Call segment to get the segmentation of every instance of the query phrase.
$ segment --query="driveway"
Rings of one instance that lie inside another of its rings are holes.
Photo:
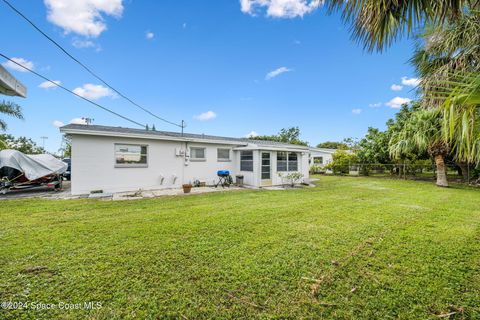
[[[63,181],[63,189],[60,191],[55,191],[51,188],[43,187],[38,187],[30,189],[22,190],[9,191],[6,195],[0,194],[0,200],[16,199],[29,198],[36,198],[40,197],[43,198],[62,199],[71,197],[70,190],[71,185],[70,181]]]

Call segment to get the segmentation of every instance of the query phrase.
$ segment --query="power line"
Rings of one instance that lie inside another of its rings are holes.
[[[51,80],[35,71],[19,63],[0,52],[0,56],[22,68],[32,73],[50,83],[56,86],[61,88],[66,91],[92,104],[104,110],[121,118],[130,122],[143,128],[146,126],[136,121],[122,115],[103,106],[84,97],[76,93],[56,82]]]
[[[85,69],[89,73],[94,77],[112,90],[120,96],[134,105],[145,112],[158,119],[166,123],[179,127],[183,129],[183,123],[181,125],[165,119],[165,118],[160,117],[155,114],[137,103],[123,94],[108,83],[99,76],[83,63],[76,58],[58,43],[48,35],[41,29],[32,21],[16,8],[7,0],[3,0],[4,3],[25,20],[35,29],[50,41],[69,57],[74,61]]]

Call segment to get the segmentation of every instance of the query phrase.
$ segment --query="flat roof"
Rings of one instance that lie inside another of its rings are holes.
[[[21,97],[26,98],[27,94],[27,88],[19,81],[12,75],[0,64],[0,94],[12,96],[17,96]]]
[[[60,128],[60,131],[67,134],[82,134],[89,135],[112,136],[118,136],[148,139],[157,139],[179,141],[194,141],[212,143],[220,143],[231,144],[239,146],[247,146],[248,144],[252,144],[258,146],[258,148],[269,147],[292,149],[300,149],[308,151],[309,147],[299,145],[283,143],[274,141],[259,140],[244,138],[237,138],[199,134],[185,133],[164,131],[157,131],[141,129],[95,125],[70,124]]]

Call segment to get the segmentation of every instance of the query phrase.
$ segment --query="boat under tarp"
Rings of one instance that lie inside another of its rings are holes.
[[[0,178],[6,178],[9,180],[13,180],[19,177],[23,180],[35,181],[41,178],[53,175],[62,175],[67,169],[68,165],[62,161],[58,160],[53,156],[48,154],[28,155],[25,154],[16,150],[0,150]]]

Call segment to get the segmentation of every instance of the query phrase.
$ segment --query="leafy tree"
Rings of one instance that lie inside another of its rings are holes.
[[[291,127],[289,128],[285,128],[281,129],[279,133],[276,135],[266,135],[253,137],[250,139],[256,140],[260,140],[273,141],[285,143],[301,145],[308,146],[308,142],[307,142],[300,140],[300,131],[299,127]]]
[[[437,109],[423,109],[414,111],[406,122],[404,127],[399,131],[394,133],[391,138],[389,145],[390,155],[395,158],[402,158],[403,154],[416,153],[422,153],[427,152],[434,160],[436,165],[437,181],[437,186],[447,187],[448,183],[446,174],[445,157],[449,154],[450,148],[442,133],[442,123],[441,112]]]
[[[381,50],[389,46],[396,40],[406,34],[412,34],[418,29],[427,24],[433,23],[439,25],[453,23],[462,17],[467,11],[478,9],[480,5],[477,0],[361,0],[329,0],[327,3],[331,11],[341,10],[343,19],[352,25],[353,38],[363,43],[365,48],[369,50]]]
[[[383,132],[375,128],[369,127],[366,135],[359,143],[359,150],[357,154],[359,162],[367,164],[377,163],[386,164],[391,162],[388,145],[389,141],[389,135],[387,131]]]
[[[38,146],[32,139],[24,137],[19,137],[17,138],[9,134],[2,134],[0,137],[0,141],[4,141],[5,144],[4,149],[14,149],[26,154],[41,154],[47,152],[43,148]]]
[[[23,115],[20,106],[16,104],[11,102],[3,101],[4,102],[0,102],[0,114],[4,114],[10,116],[20,119],[23,119]],[[8,128],[6,122],[2,119],[0,119],[0,131],[4,131]],[[5,140],[0,139],[0,147],[2,148],[6,148],[7,144]]]
[[[356,155],[357,154],[347,152],[346,150],[336,150],[332,155],[332,162],[329,163],[326,167],[327,169],[331,169],[336,174],[348,174],[349,172],[350,165],[352,165],[358,163],[358,159]]]
[[[348,149],[348,148],[347,144],[343,142],[327,141],[325,142],[319,143],[317,146],[317,148],[337,149],[341,149],[342,150]]]

